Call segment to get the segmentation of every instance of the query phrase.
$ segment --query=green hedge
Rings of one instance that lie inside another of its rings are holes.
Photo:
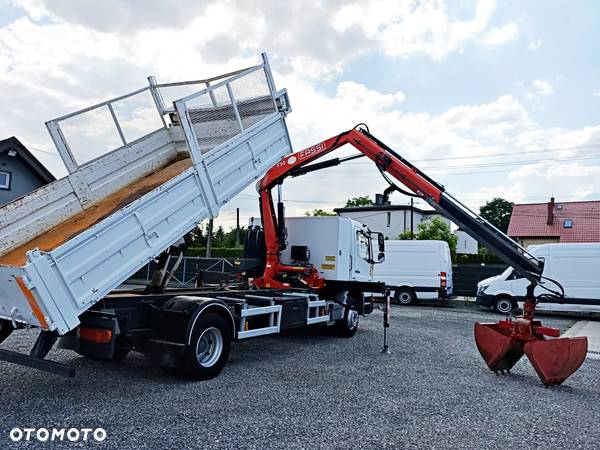
[[[488,264],[499,264],[504,262],[495,255],[490,253],[486,253],[484,254],[458,254],[456,257],[455,263],[462,264],[479,264],[483,263]]]
[[[211,257],[216,258],[241,258],[243,255],[243,248],[213,247],[211,251]],[[188,248],[185,253],[186,256],[197,257],[206,257],[206,247],[200,247],[198,248]]]

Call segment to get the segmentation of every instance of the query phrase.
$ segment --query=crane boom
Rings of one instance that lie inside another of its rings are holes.
[[[543,326],[534,317],[536,302],[533,289],[538,285],[556,295],[561,295],[544,286],[543,280],[543,261],[534,257],[504,233],[482,218],[445,191],[444,187],[429,177],[412,164],[375,137],[364,126],[354,128],[284,158],[271,168],[257,186],[260,196],[260,203],[266,250],[266,262],[263,276],[253,280],[258,288],[287,288],[291,285],[285,281],[290,273],[296,274],[301,282],[312,288],[319,289],[324,287],[325,281],[311,265],[285,265],[280,263],[280,253],[285,247],[286,234],[283,203],[279,200],[277,219],[271,193],[273,187],[281,185],[286,178],[333,166],[354,157],[330,160],[310,165],[314,161],[347,144],[352,145],[363,155],[373,161],[386,180],[396,189],[406,193],[389,179],[388,174],[419,197],[489,248],[514,268],[516,272],[529,280],[522,315],[514,320],[510,318],[496,323],[476,323],[474,328],[475,340],[481,355],[490,369],[496,373],[507,373],[525,353],[544,384],[548,386],[562,383],[583,364],[587,350],[587,338],[564,338],[547,340],[547,336],[558,338],[561,330]]]
[[[271,191],[276,185],[280,185],[288,176],[294,176],[339,164],[343,160],[337,159],[309,165],[316,160],[347,144],[352,145],[363,155],[372,160],[381,172],[388,174],[430,205],[459,226],[498,255],[521,275],[535,284],[539,281],[543,268],[543,262],[533,256],[512,239],[446,192],[443,186],[435,181],[370,133],[366,127],[356,127],[284,158],[271,168],[257,186],[260,195],[262,220],[264,229],[267,254],[266,269],[262,278],[255,280],[261,287],[278,285],[277,276],[282,272],[304,272],[306,277],[314,284],[319,279],[315,273],[309,273],[305,267],[282,265],[279,260],[279,252],[285,248],[282,211],[278,222],[275,212]]]

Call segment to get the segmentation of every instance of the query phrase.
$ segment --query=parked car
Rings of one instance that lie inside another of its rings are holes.
[[[544,301],[539,304],[537,309],[541,310],[562,311],[600,311],[600,243],[586,243],[532,245],[528,250],[535,256],[544,260],[543,277],[558,281],[565,290],[565,300],[562,304],[557,301]],[[478,283],[477,294],[477,303],[482,306],[493,307],[496,311],[507,314],[518,307],[522,307],[528,281],[509,267],[502,274],[482,280]],[[557,286],[548,281],[543,280],[550,289],[557,290]],[[542,287],[538,286],[535,291],[536,296],[546,292]]]
[[[445,299],[452,296],[452,266],[450,250],[447,242],[434,240],[386,240],[385,245],[385,261],[373,266],[373,280],[384,282],[391,288],[392,298],[398,303],[404,305],[414,304],[420,300],[426,300]]]

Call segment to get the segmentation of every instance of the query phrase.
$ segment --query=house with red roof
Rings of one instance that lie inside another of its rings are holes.
[[[513,209],[507,234],[524,246],[547,243],[575,243],[600,242],[600,201],[557,202],[552,197],[548,203],[524,204],[515,204]]]

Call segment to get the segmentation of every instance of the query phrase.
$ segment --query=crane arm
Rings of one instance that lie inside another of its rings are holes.
[[[272,188],[283,183],[287,177],[302,174],[310,171],[339,164],[343,159],[328,160],[322,163],[309,164],[343,146],[349,144],[356,148],[361,154],[372,160],[380,171],[396,180],[493,251],[516,270],[519,274],[529,279],[532,284],[536,284],[540,279],[544,264],[505,234],[446,192],[444,187],[422,172],[416,167],[370,133],[366,127],[356,127],[305,149],[285,157],[269,170],[257,186],[259,194],[267,254],[265,274],[257,283],[263,287],[270,287],[281,272],[303,272],[311,284],[319,280],[316,272],[300,266],[285,266],[280,263],[279,254],[285,247],[282,219],[283,220],[282,204],[279,224],[276,216],[271,193]]]
[[[281,264],[279,259],[280,251],[285,248],[285,225],[283,221],[283,204],[279,202],[280,217],[278,224],[273,205],[271,191],[274,186],[282,183],[285,178],[336,165],[348,159],[335,159],[308,165],[312,162],[346,144],[352,145],[363,155],[373,161],[391,187],[405,193],[390,178],[396,180],[493,251],[530,282],[524,298],[522,315],[515,319],[506,319],[496,323],[475,323],[474,333],[477,346],[489,369],[497,373],[509,372],[523,354],[527,355],[543,383],[548,386],[562,383],[581,366],[587,354],[587,339],[583,337],[571,338],[546,339],[546,335],[557,338],[561,330],[542,326],[540,320],[534,320],[536,301],[534,290],[537,284],[551,293],[543,295],[563,297],[564,293],[552,291],[542,283],[543,261],[536,258],[501,231],[475,213],[447,192],[443,186],[433,180],[374,136],[365,127],[349,130],[311,147],[286,157],[270,169],[258,185],[267,251],[264,275],[254,281],[257,287],[289,288],[283,276],[290,272],[299,275],[296,279],[313,288],[323,288],[325,281],[313,266],[290,266]],[[556,280],[549,280],[562,289]]]

